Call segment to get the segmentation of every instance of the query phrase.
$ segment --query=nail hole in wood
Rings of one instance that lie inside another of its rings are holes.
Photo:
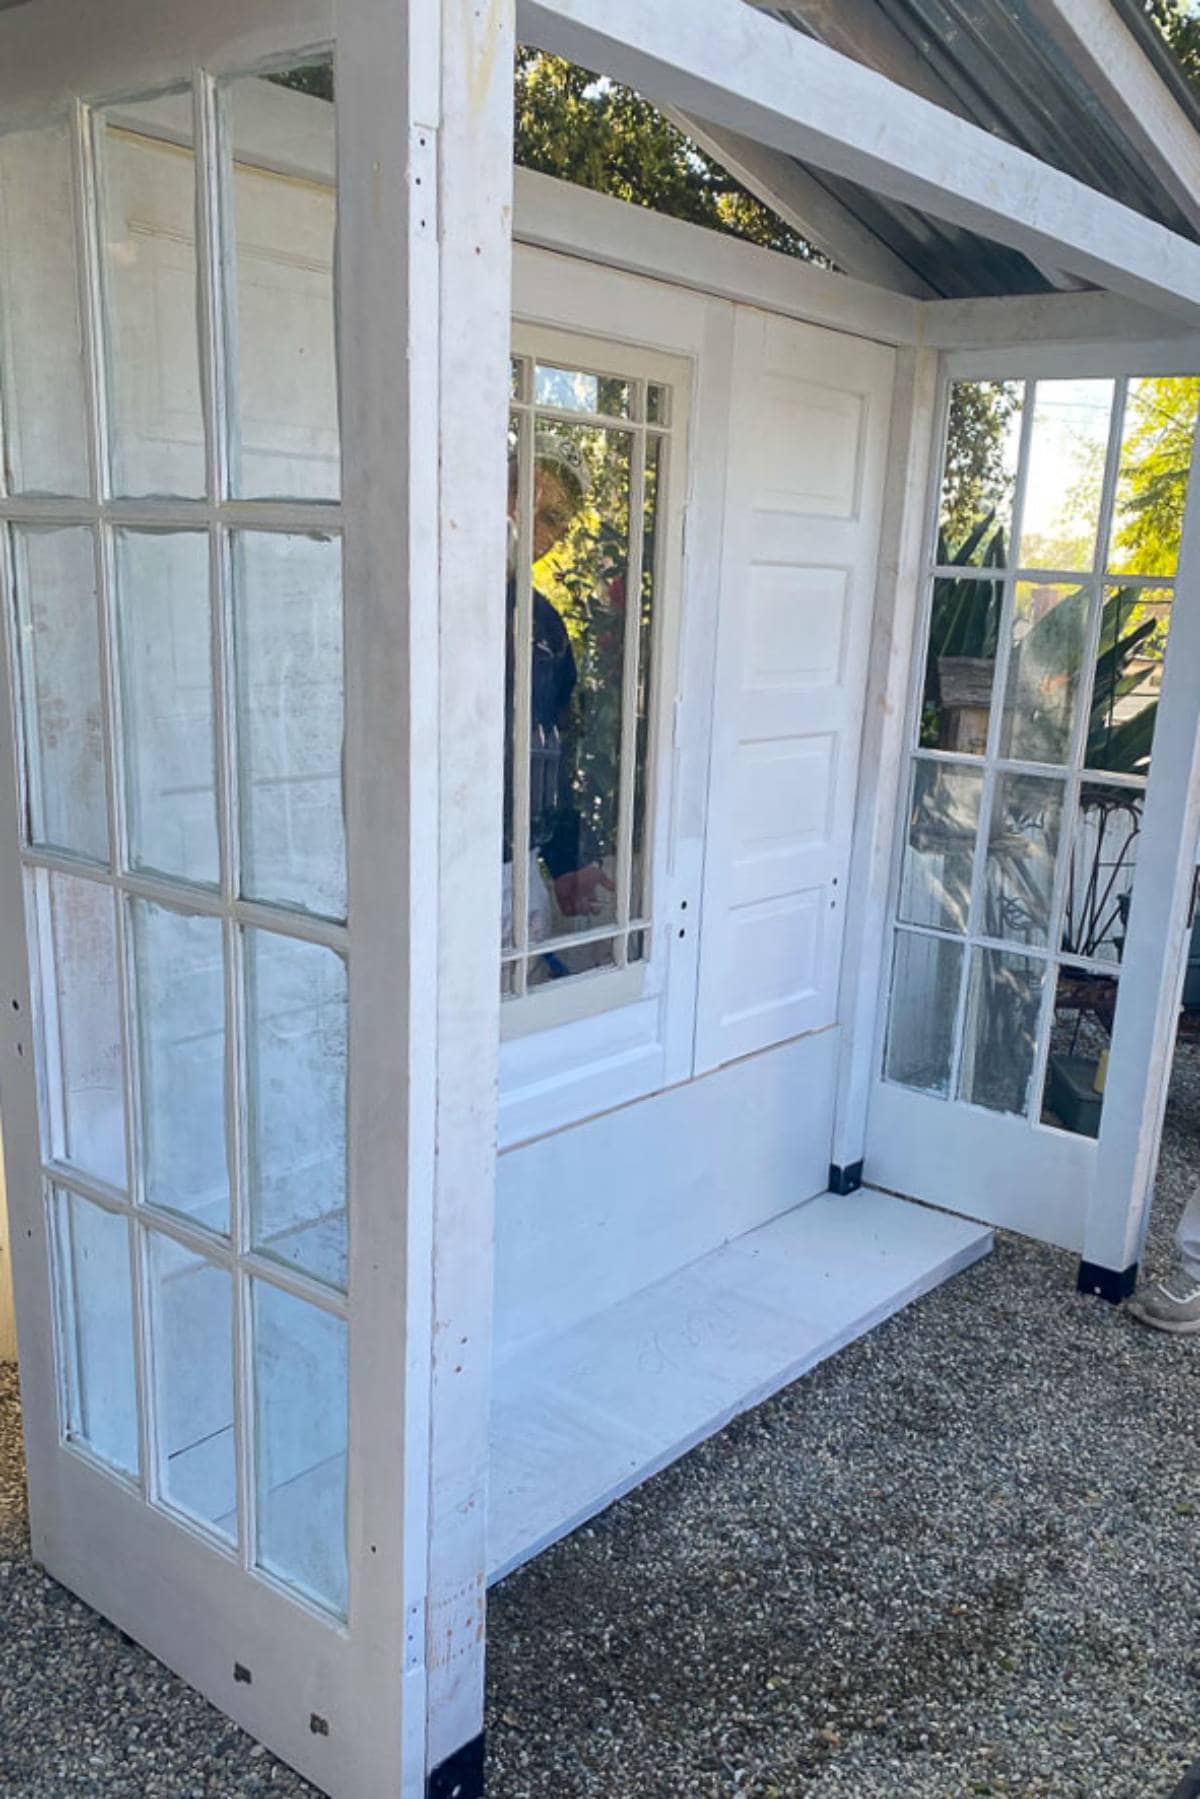
[[[310,1730],[312,1734],[328,1737],[330,1733],[330,1727],[327,1719],[314,1712],[310,1716]]]
[[[233,1670],[233,1676],[236,1683],[247,1684],[252,1684],[252,1674],[249,1668],[239,1662],[235,1662]]]

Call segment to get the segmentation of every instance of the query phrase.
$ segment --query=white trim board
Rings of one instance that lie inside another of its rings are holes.
[[[786,25],[727,0],[696,0],[684,11],[644,6],[641,0],[519,0],[518,33],[522,39],[630,84],[657,103],[669,103],[885,196],[981,234],[1135,300],[1195,322],[1200,319],[1200,247],[1171,231]]]
[[[489,1582],[497,1581],[705,1439],[990,1250],[993,1237],[988,1229],[868,1188],[848,1197],[820,1196],[561,1334],[498,1361],[494,1378],[489,1530]]]
[[[915,344],[919,335],[920,301],[794,258],[522,167],[514,171],[514,235],[515,241],[698,291],[890,344]]]

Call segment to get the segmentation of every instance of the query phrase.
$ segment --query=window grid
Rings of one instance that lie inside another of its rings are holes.
[[[628,376],[629,416],[544,404],[535,399],[532,377],[536,356],[524,353],[513,358],[517,379],[508,406],[518,454],[516,510],[517,597],[514,642],[512,753],[512,941],[501,948],[502,997],[509,1002],[527,995],[529,964],[539,956],[606,941],[614,946],[614,970],[589,970],[593,980],[628,966],[630,939],[652,927],[652,907],[632,908],[636,783],[637,706],[641,664],[641,614],[644,571],[644,514],[648,442],[659,444],[658,491],[659,519],[668,476],[671,421],[648,418],[648,378]],[[531,692],[534,502],[534,436],[541,421],[572,427],[607,428],[627,434],[631,444],[625,622],[623,639],[615,919],[593,929],[564,933],[529,944],[529,917]],[[648,804],[643,842],[651,842],[652,820]],[[652,717],[647,758],[653,758],[655,721]],[[661,530],[655,540],[656,565],[661,565]],[[658,617],[652,621],[652,642],[658,639]],[[642,895],[648,891],[649,869],[643,875]],[[658,596],[660,566],[655,566],[655,591]]]
[[[1114,587],[1158,591],[1173,600],[1175,576],[1129,575],[1109,569],[1130,377],[1114,377],[1092,566],[1080,571],[1047,570],[1016,562],[1004,567],[960,566],[938,562],[937,547],[951,381],[947,379],[941,415],[942,448],[931,496],[933,518],[926,567],[926,591],[914,668],[913,739],[917,738],[935,582],[942,579],[1002,588],[985,754],[938,749],[911,742],[903,828],[897,848],[897,893],[907,851],[907,829],[916,767],[925,762],[978,770],[983,777],[975,833],[967,929],[961,933],[934,925],[903,923],[893,907],[893,946],[902,934],[932,938],[961,947],[947,1096],[958,1104],[972,1104],[960,1094],[973,958],[978,950],[1002,951],[1043,965],[1035,1050],[1022,1115],[1036,1128],[1042,1128],[1040,1098],[1046,1080],[1060,962],[1119,980],[1119,963],[1083,955],[1063,956],[1060,947],[1069,887],[1070,849],[1078,819],[1080,792],[1088,784],[1144,792],[1146,776],[1088,767],[1086,760],[1087,737],[1105,599]],[[1068,584],[1087,593],[1087,613],[1070,746],[1063,764],[1049,764],[1004,755],[1001,750],[1008,676],[1013,644],[1012,622],[1017,589],[1032,579],[1044,584]],[[1058,846],[1045,945],[1021,944],[987,934],[983,917],[991,814],[998,785],[1007,773],[1054,779],[1062,791]],[[1022,410],[1009,546],[1014,557],[1020,551],[1038,379],[1021,379]],[[888,1036],[884,1033],[885,1080]]]
[[[257,1564],[252,1280],[264,1283],[343,1321],[348,1320],[350,1295],[252,1248],[246,1137],[245,930],[255,928],[348,954],[349,928],[337,920],[241,898],[236,696],[233,668],[231,540],[237,529],[341,536],[339,502],[231,499],[229,478],[230,410],[226,364],[234,299],[227,248],[233,241],[227,168],[231,153],[216,79],[200,70],[193,83],[195,244],[200,295],[199,352],[207,479],[205,498],[128,498],[112,493],[111,408],[101,238],[99,147],[104,112],[77,102],[72,116],[74,237],[83,327],[84,402],[90,492],[85,496],[10,495],[4,458],[0,456],[0,596],[15,688],[21,846],[31,931],[44,1194],[54,1270],[61,1438],[65,1446],[202,1536],[214,1553],[237,1558],[246,1571],[324,1614],[323,1603]],[[115,610],[115,532],[123,526],[204,531],[208,542],[220,885],[217,891],[131,869],[128,855],[125,767]],[[225,1107],[230,1179],[230,1231],[227,1239],[145,1200],[137,1016],[129,909],[135,899],[222,921],[224,955]],[[23,665],[15,638],[16,577],[12,532],[15,525],[83,526],[92,533],[97,588],[102,748],[109,861],[102,863],[30,842],[29,768]],[[233,1282],[233,1424],[237,1463],[237,1545],[231,1545],[165,1498],[160,1477],[155,1343],[151,1326],[149,1247],[157,1233],[229,1274]],[[118,1189],[61,1159],[56,1144],[65,1143],[51,1099],[57,1027],[49,1018],[55,986],[53,948],[36,885],[55,873],[93,881],[113,895],[127,1185]],[[54,1211],[53,1191],[75,1195],[127,1223],[131,1275],[140,1472],[132,1479],[71,1435],[66,1383],[76,1326],[64,1299],[64,1247]]]

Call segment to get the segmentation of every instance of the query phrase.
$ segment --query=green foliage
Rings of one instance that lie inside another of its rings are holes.
[[[1148,378],[1131,384],[1128,397],[1123,454],[1125,469],[1118,498],[1117,563],[1126,573],[1173,575],[1177,563],[1200,386],[1197,377]]]
[[[820,262],[826,260],[672,126],[652,105],[629,89],[557,57],[520,46],[515,69],[514,153],[517,164],[785,253]]]
[[[950,541],[967,537],[979,519],[989,514],[993,517],[1011,491],[1011,477],[1006,465],[1005,450],[1011,423],[1021,404],[1021,384],[957,381],[951,387],[942,501],[942,528]]]

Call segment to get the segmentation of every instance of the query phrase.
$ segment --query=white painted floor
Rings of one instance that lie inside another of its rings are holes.
[[[993,1240],[988,1228],[865,1188],[851,1196],[822,1195],[554,1338],[536,1341],[498,1362],[494,1374],[488,1579],[498,1580],[714,1432],[989,1251]]]

